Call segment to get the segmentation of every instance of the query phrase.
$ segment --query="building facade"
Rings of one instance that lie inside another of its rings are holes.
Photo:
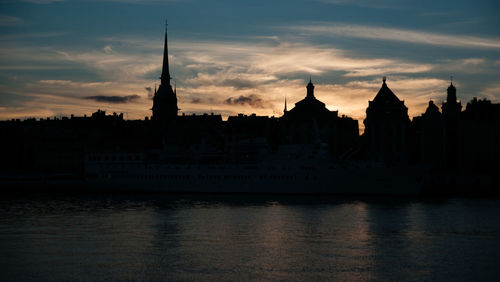
[[[382,162],[391,164],[408,162],[408,150],[407,146],[408,138],[408,130],[410,122],[408,115],[408,110],[404,103],[389,88],[386,83],[386,78],[384,77],[382,86],[373,101],[369,101],[369,105],[366,111],[366,119],[364,120],[367,157],[374,162]]]

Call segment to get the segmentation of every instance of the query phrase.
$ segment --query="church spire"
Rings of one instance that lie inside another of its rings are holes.
[[[285,94],[284,107],[284,114],[288,113],[287,112],[287,101],[286,96]]]
[[[169,70],[168,51],[168,44],[167,27],[168,25],[166,21],[165,26],[165,33],[164,46],[163,63],[161,77],[161,84],[166,85],[170,85],[170,79],[171,79]]]
[[[167,31],[165,28],[165,37],[164,46],[163,63],[161,77],[160,76],[161,82],[153,98],[153,109],[152,107],[153,115],[153,120],[160,121],[164,122],[173,120],[177,115],[178,111],[176,93],[173,89],[171,83],[171,78],[169,70],[168,51],[168,46]]]

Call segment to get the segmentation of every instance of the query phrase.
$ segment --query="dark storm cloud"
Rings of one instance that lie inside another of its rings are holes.
[[[117,103],[115,104],[133,102],[140,98],[140,96],[138,95],[118,96],[104,96],[101,95],[97,96],[91,96],[85,97],[82,99],[93,100],[98,102]]]
[[[227,98],[229,99],[224,100],[224,104],[233,105],[248,105],[255,108],[266,108],[266,107],[268,103],[263,100],[262,98],[257,95],[252,94],[247,96],[241,95],[237,98],[233,97]]]

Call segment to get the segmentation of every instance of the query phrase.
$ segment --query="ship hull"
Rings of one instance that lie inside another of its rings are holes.
[[[419,168],[411,167],[383,167],[379,168],[369,167],[327,167],[323,168],[313,167],[284,167],[280,168],[272,167],[230,166],[207,166],[165,165],[137,165],[134,169],[125,167],[109,167],[88,173],[86,180],[88,189],[139,192],[186,193],[277,194],[326,194],[349,195],[420,195],[423,181]]]

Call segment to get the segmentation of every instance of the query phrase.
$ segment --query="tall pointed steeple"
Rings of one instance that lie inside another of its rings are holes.
[[[161,81],[160,85],[153,98],[153,105],[152,109],[153,113],[153,120],[164,122],[172,121],[177,115],[178,111],[176,93],[172,88],[171,83],[171,78],[169,70],[168,49],[167,29],[165,29],[164,49],[163,56],[163,61],[161,77],[160,76]]]
[[[163,63],[161,77],[161,84],[165,85],[170,84],[170,78],[171,80],[169,69],[168,50],[168,33],[167,26],[168,28],[168,24],[166,21],[165,26],[165,31],[164,46],[163,59]]]

